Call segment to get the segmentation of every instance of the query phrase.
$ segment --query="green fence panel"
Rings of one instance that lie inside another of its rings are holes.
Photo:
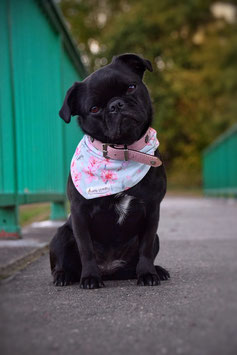
[[[0,41],[1,45],[0,66],[0,193],[3,193],[8,196],[8,199],[12,198],[12,203],[14,200],[14,194],[16,193],[15,178],[16,175],[15,170],[15,148],[14,131],[15,133],[14,124],[14,110],[12,92],[12,76],[10,56],[10,45],[8,27],[8,19],[7,15],[8,11],[8,4],[6,0],[4,1],[0,1]]]
[[[237,197],[237,124],[232,127],[232,128],[222,135],[212,144],[204,151],[203,158],[203,180],[204,192],[206,195],[223,196],[230,196]]]
[[[86,72],[76,48],[66,29],[59,11],[52,0],[26,0],[22,1],[14,0],[0,0],[0,47],[1,51],[0,62],[0,175],[0,236],[13,235],[19,235],[18,210],[18,204],[46,201],[54,202],[51,213],[53,219],[61,218],[65,213],[65,196],[66,181],[69,171],[71,157],[82,134],[74,119],[70,125],[66,125],[58,116],[58,112],[62,104],[66,90],[76,81],[82,80],[85,76]]]
[[[62,175],[63,168],[62,153],[63,146],[62,141],[62,128],[57,119],[57,110],[61,102],[60,77],[60,37],[56,32],[52,31],[47,19],[39,9],[36,3],[30,0],[19,1],[15,0],[11,0],[11,14],[12,24],[11,29],[14,84],[15,112],[16,129],[17,161],[18,191],[20,196],[26,196],[41,193],[63,193],[64,189]]]

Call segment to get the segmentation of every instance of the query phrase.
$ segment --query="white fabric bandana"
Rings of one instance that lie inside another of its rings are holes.
[[[84,135],[77,147],[71,162],[71,174],[72,180],[77,190],[84,198],[89,199],[116,194],[126,190],[134,186],[142,180],[149,170],[151,166],[140,163],[130,160],[126,161],[109,159],[103,157],[103,153],[95,148],[91,143],[89,136]],[[147,143],[144,148],[139,151],[144,153],[153,155],[159,145],[159,142],[156,136],[156,131],[152,128],[150,128],[148,134],[149,138]]]

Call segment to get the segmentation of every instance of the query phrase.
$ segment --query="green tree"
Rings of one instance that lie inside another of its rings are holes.
[[[228,19],[225,15],[218,17],[213,8],[217,2],[210,0],[193,0],[182,2],[171,0],[102,0],[61,0],[60,5],[75,38],[84,54],[90,69],[94,70],[110,61],[113,55],[125,52],[135,52],[151,60],[154,68],[154,73],[145,75],[145,80],[150,90],[154,107],[154,126],[158,131],[161,144],[161,149],[168,171],[170,184],[181,186],[196,186],[201,184],[201,151],[221,133],[236,121],[237,107],[236,95],[237,91],[237,77],[236,73],[237,53],[237,19]],[[236,6],[237,1],[225,2],[229,6]],[[237,7],[232,7],[233,14]]]

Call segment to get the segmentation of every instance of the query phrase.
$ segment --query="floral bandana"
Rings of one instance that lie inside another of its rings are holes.
[[[140,163],[130,160],[126,161],[110,159],[103,157],[103,153],[95,148],[92,144],[89,136],[85,135],[84,136],[77,147],[71,162],[71,174],[72,180],[77,190],[84,198],[89,199],[111,195],[124,191],[134,186],[142,180],[149,170],[151,166]],[[150,128],[148,133],[149,137],[147,144],[139,151],[154,156],[154,153],[159,146],[159,142],[156,136],[156,131],[152,128]]]

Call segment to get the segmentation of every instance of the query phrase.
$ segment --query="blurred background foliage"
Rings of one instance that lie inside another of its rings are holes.
[[[197,187],[201,185],[201,153],[206,146],[236,121],[237,111],[237,1],[190,0],[186,1],[168,0],[60,0],[59,4],[71,31],[83,56],[83,60],[91,72],[108,63],[114,55],[126,52],[135,52],[150,60],[153,64],[154,72],[145,74],[145,81],[151,93],[154,109],[154,121],[153,125],[157,130],[161,144],[160,149],[167,167],[170,187]]]

